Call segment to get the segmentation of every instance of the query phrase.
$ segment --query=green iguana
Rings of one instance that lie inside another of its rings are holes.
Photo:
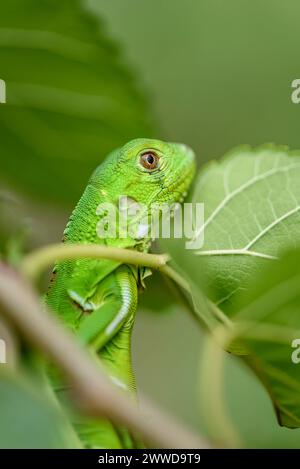
[[[105,161],[95,170],[64,231],[64,243],[93,243],[144,251],[148,251],[151,243],[148,221],[152,204],[172,204],[182,202],[194,176],[195,168],[195,159],[193,151],[185,145],[143,138],[134,140],[109,154]],[[138,290],[149,271],[144,268],[121,264],[112,260],[86,259],[59,262],[55,267],[51,284],[46,300],[48,305],[57,312],[63,322],[74,331],[101,360],[111,377],[119,386],[134,393],[135,385],[131,362],[131,334],[137,307]],[[74,425],[84,447],[93,448],[127,448],[136,447],[137,443],[127,430],[114,427],[110,422],[105,420],[99,421],[82,419]],[[117,223],[115,236],[99,236],[99,230],[103,232],[110,229],[108,225],[110,206],[119,216],[122,209],[127,211],[131,234],[122,233]]]

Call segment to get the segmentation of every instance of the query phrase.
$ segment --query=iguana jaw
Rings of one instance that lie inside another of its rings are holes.
[[[169,170],[170,172],[170,177],[167,177],[164,183],[162,192],[157,196],[158,202],[182,202],[186,196],[196,171],[195,154],[193,150],[185,144],[177,143],[172,143],[176,155],[176,161]]]

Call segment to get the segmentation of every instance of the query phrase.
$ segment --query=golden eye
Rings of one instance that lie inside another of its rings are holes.
[[[146,151],[140,155],[140,164],[146,169],[150,171],[153,170],[157,169],[159,161],[159,157],[158,156],[155,152],[151,150],[152,151]]]

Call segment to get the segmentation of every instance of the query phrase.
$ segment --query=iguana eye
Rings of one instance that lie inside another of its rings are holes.
[[[155,152],[151,150],[150,152],[149,150],[144,152],[140,155],[140,163],[143,167],[149,171],[151,171],[157,169],[159,161],[159,157]]]

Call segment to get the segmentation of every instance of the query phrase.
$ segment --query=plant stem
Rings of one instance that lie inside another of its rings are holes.
[[[190,288],[189,284],[186,279],[179,274],[179,273],[169,266],[167,265],[157,266],[157,270],[169,277],[171,279],[183,289],[190,293]]]
[[[34,282],[42,272],[56,262],[65,260],[83,258],[108,259],[122,263],[134,265],[139,265],[155,269],[167,276],[189,294],[191,294],[191,289],[187,280],[179,273],[166,263],[170,260],[168,254],[152,254],[121,248],[110,247],[93,244],[64,244],[60,243],[45,246],[34,251],[24,257],[19,267],[24,276]],[[223,323],[228,320],[216,306],[209,302],[214,309],[214,313],[218,312],[222,317]],[[203,319],[198,312],[193,311],[193,316],[199,322],[203,323]]]
[[[200,389],[201,397],[200,402],[202,415],[210,431],[210,435],[217,444],[223,447],[224,446],[231,448],[239,448],[243,446],[240,438],[229,416],[225,405],[223,393],[224,381],[224,364],[225,352],[210,334],[205,336],[200,365]],[[224,329],[224,336],[228,334]],[[219,341],[224,341],[223,336]]]
[[[139,265],[155,269],[166,275],[185,290],[190,292],[190,288],[188,282],[177,272],[168,265],[169,256],[165,254],[155,254],[143,253],[138,251],[121,248],[108,247],[91,244],[64,244],[60,243],[45,246],[34,251],[24,257],[19,267],[22,273],[30,280],[36,280],[43,270],[51,266],[56,262],[65,260],[82,258],[109,259],[123,263],[134,265]]]
[[[43,270],[49,267],[55,262],[71,259],[85,258],[106,259],[110,259],[118,262],[135,265],[141,265],[156,269],[165,266],[169,258],[166,254],[155,254],[143,253],[138,251],[120,248],[102,246],[94,244],[64,244],[60,243],[46,246],[36,250],[24,257],[20,265],[20,269],[28,279],[35,280]]]

